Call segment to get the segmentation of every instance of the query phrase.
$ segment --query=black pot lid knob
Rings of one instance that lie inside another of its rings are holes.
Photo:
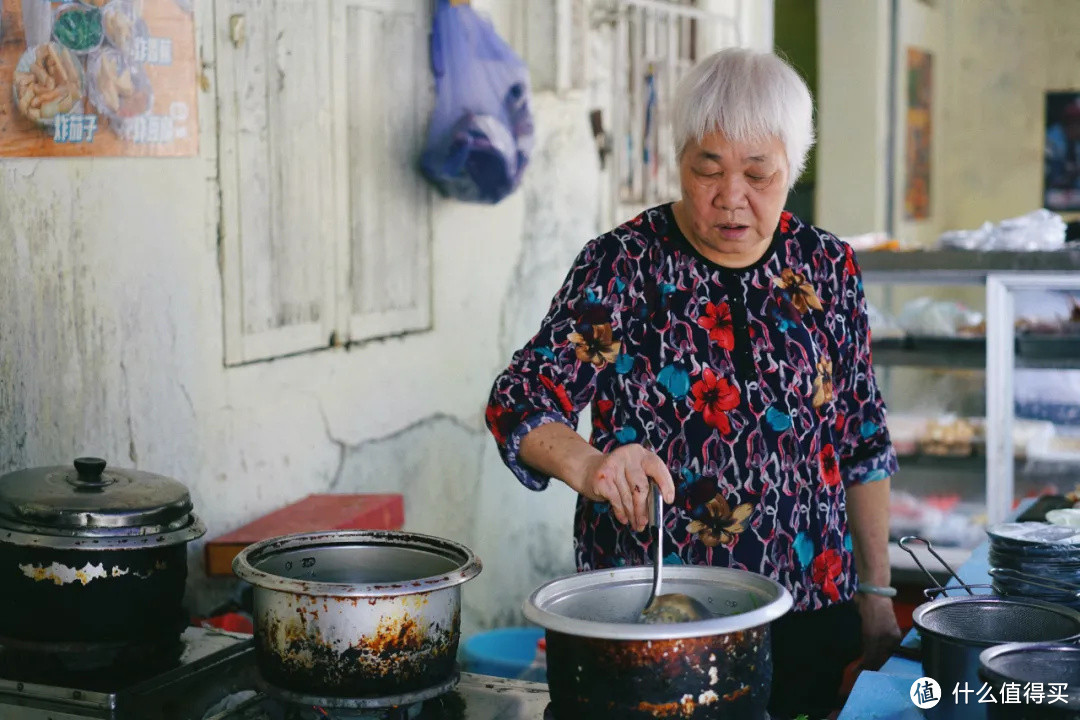
[[[102,476],[107,463],[104,459],[89,457],[82,457],[74,460],[74,466],[78,474],[78,480],[85,483],[102,484],[104,481]]]

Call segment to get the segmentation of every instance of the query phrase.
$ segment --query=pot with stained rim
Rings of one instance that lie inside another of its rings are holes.
[[[14,641],[60,645],[145,644],[175,642],[188,622],[182,606],[187,572],[187,543],[205,534],[205,528],[193,513],[188,488],[174,479],[136,470],[110,468],[99,458],[79,458],[70,466],[46,467],[21,470],[0,477],[0,622],[0,636]]]
[[[305,697],[327,698],[326,705],[335,706],[334,699],[388,698],[436,691],[453,682],[460,629],[461,585],[479,574],[483,565],[467,547],[438,537],[398,531],[328,531],[271,538],[243,549],[233,561],[234,574],[254,586],[255,658],[263,680],[277,690]]]
[[[770,624],[792,608],[792,597],[783,586],[764,576],[736,569],[702,566],[671,566],[664,569],[666,590],[687,595],[702,603],[716,617],[690,622],[662,624],[640,624],[637,616],[649,596],[652,571],[650,567],[628,567],[580,573],[554,580],[535,590],[523,606],[526,618],[546,629],[548,682],[553,714],[557,719],[634,720],[674,717],[696,720],[763,720],[771,691],[772,669]]]

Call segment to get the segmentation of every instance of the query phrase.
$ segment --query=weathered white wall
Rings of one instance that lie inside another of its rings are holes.
[[[946,105],[947,151],[941,184],[949,189],[951,202],[945,206],[942,221],[945,229],[976,227],[986,220],[996,221],[1028,212],[1042,205],[1045,93],[1050,90],[1080,90],[1080,4],[1072,0],[953,0],[949,7],[948,99]]]
[[[223,357],[213,90],[200,98],[202,156],[177,160],[3,161],[0,174],[0,471],[69,461],[79,454],[101,455],[117,466],[137,467],[176,477],[189,485],[197,511],[215,536],[312,491],[404,491],[408,528],[462,540],[488,562],[483,582],[494,587],[501,568],[516,567],[511,537],[526,543],[553,518],[563,524],[533,551],[543,567],[570,567],[568,498],[531,503],[527,512],[506,515],[489,497],[492,486],[520,502],[536,500],[497,467],[483,422],[484,400],[493,377],[525,334],[524,321],[537,322],[579,246],[595,232],[597,182],[583,101],[536,97],[539,147],[524,190],[494,208],[439,202],[434,221],[434,330],[430,333],[226,369]],[[197,611],[207,611],[233,587],[230,581],[204,582],[198,543],[191,553],[191,603]],[[499,611],[479,605],[473,623],[488,624]],[[209,27],[200,24],[203,57],[211,63]],[[506,585],[507,596],[519,597],[526,588]],[[196,17],[212,17],[206,1]],[[507,11],[494,18],[503,27]]]
[[[572,493],[559,484],[542,495],[523,489],[502,465],[482,420],[489,384],[514,351],[533,333],[578,249],[597,232],[603,186],[588,122],[588,94],[539,94],[534,98],[539,141],[523,189],[495,208],[438,201],[434,215],[434,328],[431,332],[226,369],[223,364],[222,315],[214,87],[199,96],[201,156],[187,159],[0,160],[0,471],[69,462],[78,455],[100,455],[116,466],[140,468],[178,478],[188,486],[212,538],[310,492],[401,491],[406,497],[406,527],[463,541],[484,559],[485,571],[465,588],[464,631],[518,620],[521,601],[539,582],[572,570]],[[203,577],[201,542],[191,546],[189,604],[196,613],[210,610],[234,591],[234,581]],[[196,9],[201,53],[209,80],[213,81],[211,0],[199,0]],[[474,0],[506,37],[513,6],[493,0]]]
[[[911,242],[931,245],[944,230],[968,228],[1022,214],[1041,206],[1045,91],[1080,88],[1080,4],[1072,0],[942,0],[929,4],[919,0],[899,0],[897,66],[901,78],[895,87],[894,202],[895,235]],[[820,225],[842,234],[885,230],[886,218],[887,61],[889,36],[889,1],[823,0],[819,2],[820,91],[818,101],[820,128],[816,209]],[[933,53],[933,84],[931,217],[919,222],[904,219],[906,76],[906,51],[911,45]]]
[[[815,195],[815,216],[817,224],[841,236],[886,228],[886,175],[884,163],[888,146],[888,98],[884,80],[888,75],[889,3],[860,0],[822,0],[818,5],[818,25],[819,89],[815,99],[818,130],[818,146]]]

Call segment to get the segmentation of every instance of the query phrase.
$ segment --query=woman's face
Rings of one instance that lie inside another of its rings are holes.
[[[757,261],[767,249],[778,222],[787,196],[788,180],[788,165],[782,141],[778,138],[748,143],[731,142],[717,131],[704,137],[702,141],[688,144],[680,160],[680,171],[683,199],[676,207],[676,217],[699,251],[714,262],[731,267],[744,267]]]

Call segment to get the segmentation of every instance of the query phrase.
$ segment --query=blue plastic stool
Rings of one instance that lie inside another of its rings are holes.
[[[513,679],[519,678],[530,666],[536,657],[538,640],[544,636],[544,628],[534,627],[513,627],[492,630],[476,634],[466,640],[463,646],[463,670],[474,673]]]

